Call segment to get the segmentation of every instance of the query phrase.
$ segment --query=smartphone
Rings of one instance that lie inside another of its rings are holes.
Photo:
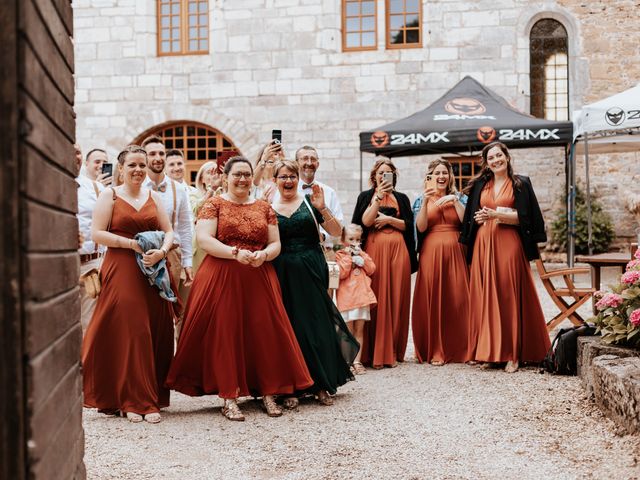
[[[425,190],[431,189],[436,190],[437,186],[437,184],[435,176],[431,175],[426,175],[425,182]]]
[[[106,177],[111,177],[113,174],[113,164],[109,162],[106,162],[102,164],[101,171],[102,174],[106,174]]]
[[[282,143],[282,131],[278,129],[274,129],[273,131],[272,129],[272,139],[276,144],[281,145]]]
[[[383,180],[393,186],[393,172],[383,172]]]

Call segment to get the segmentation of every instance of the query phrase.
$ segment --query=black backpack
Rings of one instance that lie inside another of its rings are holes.
[[[577,345],[579,336],[590,336],[595,334],[595,327],[585,324],[585,325],[569,328],[564,328],[560,330],[554,339],[541,365],[541,372],[546,371],[553,374],[566,375],[577,375]]]

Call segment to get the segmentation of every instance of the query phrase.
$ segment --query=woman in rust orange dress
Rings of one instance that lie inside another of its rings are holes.
[[[372,288],[378,300],[377,306],[371,310],[371,321],[366,324],[361,359],[363,364],[371,365],[375,368],[393,367],[404,360],[408,336],[410,308],[411,273],[417,269],[417,261],[413,231],[413,215],[409,199],[406,195],[395,190],[398,174],[396,167],[388,158],[378,157],[370,174],[370,183],[372,188],[360,194],[355,207],[352,222],[363,227],[362,241],[364,250],[373,260],[378,269],[372,276]]]
[[[469,319],[469,273],[462,246],[458,241],[465,208],[455,188],[455,180],[451,166],[446,160],[435,160],[429,164],[427,175],[432,181],[425,181],[426,189],[416,218],[419,258],[419,265],[414,292],[412,314],[412,330],[416,356],[419,362],[429,362],[434,365],[442,365],[448,362],[467,362],[470,358],[468,347]]]
[[[528,261],[539,258],[537,243],[546,241],[544,222],[533,188],[528,177],[513,174],[510,155],[506,146],[498,141],[483,148],[480,173],[471,181],[466,190],[469,194],[460,241],[467,245],[467,260],[471,265],[470,286],[471,326],[470,347],[477,361],[485,362],[489,365],[506,362],[505,371],[512,373],[517,371],[520,362],[538,362],[544,359],[550,343],[543,314]]]
[[[280,252],[280,242],[275,212],[267,202],[250,197],[253,173],[251,163],[243,157],[233,157],[225,165],[223,178],[228,186],[226,193],[209,199],[201,208],[196,226],[197,243],[207,254],[196,275],[186,308],[184,325],[167,381],[168,386],[187,395],[196,396],[216,394],[225,400],[222,412],[229,420],[243,421],[244,417],[237,403],[238,397],[261,396],[268,416],[279,416],[283,413],[274,400],[273,395],[289,394],[311,387],[313,383],[282,302],[279,282],[271,262]]]
[[[133,237],[138,233],[146,231],[163,230],[165,234],[161,249],[147,251],[144,256],[145,265],[155,265],[164,258],[173,240],[173,234],[169,220],[158,195],[142,186],[146,173],[146,152],[142,147],[130,146],[118,155],[118,171],[124,183],[114,189],[107,189],[99,196],[93,216],[92,235],[97,242],[108,247],[101,269],[102,290],[98,299],[96,308],[82,345],[83,385],[85,406],[98,408],[101,412],[110,415],[123,412],[131,422],[147,421],[154,424],[161,420],[159,410],[169,405],[169,390],[163,387],[173,352],[173,304],[161,298],[157,288],[150,285],[137,263],[134,252],[143,253]]]

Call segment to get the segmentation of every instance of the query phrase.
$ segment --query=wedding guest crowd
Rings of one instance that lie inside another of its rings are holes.
[[[104,189],[112,180],[102,173],[106,152],[97,148],[88,152],[78,184],[81,272],[99,269],[101,291],[96,303],[81,288],[84,337],[82,351],[85,404],[109,415],[123,414],[131,421],[160,422],[160,409],[168,406],[170,388],[191,396],[218,395],[223,401],[222,414],[231,421],[245,420],[239,401],[243,396],[261,398],[264,411],[273,418],[283,414],[282,407],[296,409],[301,398],[314,397],[322,405],[333,405],[338,388],[370,368],[394,367],[405,360],[410,318],[417,362],[441,366],[447,363],[478,363],[515,372],[523,362],[541,362],[549,347],[549,338],[528,261],[539,257],[537,243],[546,241],[543,219],[529,178],[514,174],[510,153],[504,144],[496,142],[483,148],[479,174],[459,193],[451,165],[441,158],[428,164],[422,193],[412,206],[408,196],[396,189],[399,173],[392,160],[377,156],[369,177],[370,188],[358,194],[351,225],[346,225],[336,191],[315,178],[320,163],[317,149],[307,144],[296,151],[293,160],[287,160],[282,144],[272,140],[261,150],[254,164],[242,156],[203,164],[195,177],[195,188],[186,183],[184,155],[180,150],[167,150],[161,137],[153,136],[120,152],[114,175],[121,185]],[[340,268],[340,285],[333,301],[325,248],[339,237],[342,243],[334,258]],[[411,274],[416,275],[411,313]],[[174,323],[178,332],[174,357]]]

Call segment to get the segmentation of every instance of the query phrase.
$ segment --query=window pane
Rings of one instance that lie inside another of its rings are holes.
[[[173,41],[172,44],[172,51],[176,52],[180,51],[180,42],[178,41]]]
[[[389,9],[390,13],[404,13],[404,9],[403,0],[390,0],[389,5]]]
[[[360,35],[357,33],[350,33],[346,35],[346,47],[351,48],[359,47],[360,45]]]
[[[376,45],[375,33],[371,32],[366,32],[362,34],[362,46],[367,47],[372,47]]]
[[[346,28],[348,32],[358,31],[360,26],[360,22],[358,17],[354,18],[348,18],[346,22]]]
[[[170,6],[165,4],[164,3],[161,7],[161,15],[168,15],[170,12]]]
[[[394,30],[390,31],[390,43],[393,44],[400,44],[404,43],[403,38],[402,31],[392,31]]]
[[[170,34],[168,33],[170,33],[168,29],[162,29],[161,38],[163,40],[169,40]]]
[[[375,2],[373,1],[364,1],[366,2],[362,2],[362,15],[374,15],[375,11]]]
[[[201,27],[199,30],[199,37],[202,38],[207,38],[207,34],[208,32],[207,27]]]
[[[189,38],[192,39],[197,38],[197,28],[190,28],[189,31]]]
[[[405,18],[405,25],[408,27],[418,27],[419,25],[419,19],[418,15],[416,15],[410,14],[412,15],[406,15]]]
[[[362,20],[362,30],[365,31],[373,31],[375,28],[375,22],[374,17],[363,17]]]
[[[161,42],[161,51],[164,52],[169,52],[170,50],[170,44],[168,41],[165,41]]]
[[[191,40],[189,43],[189,50],[192,51],[197,51],[198,49],[198,41],[196,40]]]
[[[199,4],[199,9],[200,13],[206,13],[207,11],[207,2],[203,1],[202,0]]]
[[[161,22],[161,26],[164,27],[169,27],[170,25],[170,18],[168,17],[162,17]]]
[[[412,44],[419,43],[419,30],[413,29],[411,30],[407,30],[406,33],[406,43],[408,44]]]
[[[193,138],[188,138],[187,141],[187,148],[191,149],[195,148],[195,139]]]
[[[360,7],[359,3],[347,3],[346,6],[346,15],[349,16],[358,16],[360,13]]]
[[[175,15],[179,15],[180,11],[180,6],[178,3],[174,3],[173,5],[172,3],[171,13]]]
[[[404,25],[404,15],[391,15],[389,25],[392,30],[396,30],[402,28]]]
[[[208,50],[208,41],[206,40],[200,40],[199,45],[199,49],[202,51],[204,51]]]
[[[406,11],[408,12],[415,13],[413,12],[418,13],[419,11],[419,0],[406,0]]]
[[[200,25],[207,25],[208,23],[208,15],[206,14],[201,14],[199,15],[200,19],[199,21]]]
[[[192,27],[197,25],[197,16],[195,15],[189,15],[189,26]]]
[[[179,28],[173,28],[172,31],[172,39],[179,39],[180,37]]]
[[[198,6],[196,1],[191,1],[189,2],[188,11],[190,13],[197,13],[197,10]]]

